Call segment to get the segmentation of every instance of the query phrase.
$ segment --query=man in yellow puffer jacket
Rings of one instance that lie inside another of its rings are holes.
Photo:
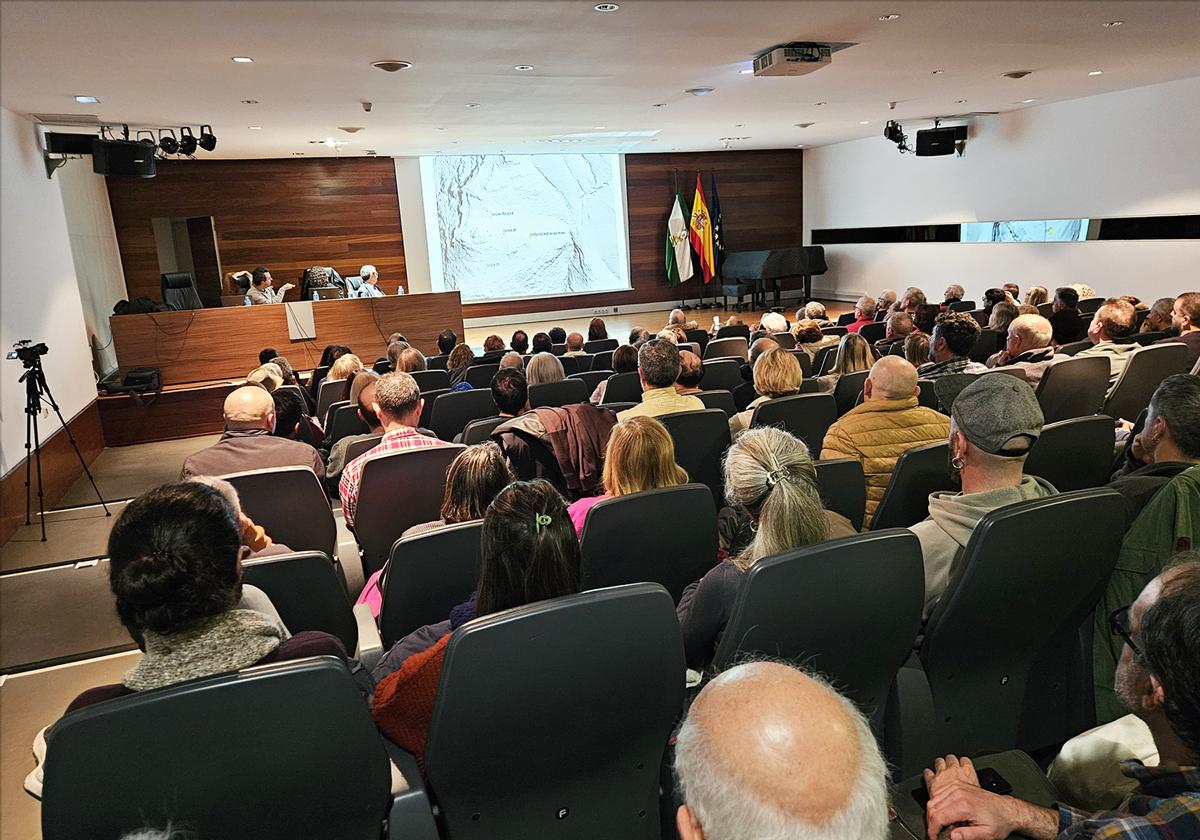
[[[949,432],[949,418],[935,410],[918,405],[917,370],[901,356],[886,356],[874,364],[864,385],[864,402],[843,416],[827,430],[820,459],[854,458],[862,464],[867,484],[866,515],[863,528],[868,528],[884,494],[898,459],[907,450],[927,444],[947,441]]]

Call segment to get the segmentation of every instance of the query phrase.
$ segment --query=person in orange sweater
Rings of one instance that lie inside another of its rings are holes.
[[[373,670],[377,683],[371,712],[380,731],[397,745],[416,756],[424,774],[424,749],[446,647],[455,629],[471,619],[543,600],[575,594],[582,590],[582,571],[578,540],[564,501],[551,483],[540,479],[529,482],[515,482],[500,492],[488,507],[482,528],[480,566],[477,589],[466,602],[454,608],[446,621],[422,627],[397,642]]]

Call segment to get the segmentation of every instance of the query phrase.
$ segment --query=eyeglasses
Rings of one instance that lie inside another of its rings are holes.
[[[1142,652],[1133,637],[1129,619],[1130,606],[1125,606],[1112,611],[1108,617],[1110,631],[1125,642],[1136,656],[1141,656]]]

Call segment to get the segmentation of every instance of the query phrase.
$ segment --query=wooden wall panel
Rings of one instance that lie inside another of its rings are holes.
[[[632,154],[625,157],[632,290],[625,292],[540,298],[536,300],[468,304],[463,307],[464,318],[483,318],[537,311],[626,305],[680,300],[679,290],[667,286],[664,262],[666,225],[674,195],[676,171],[681,194],[690,207],[694,194],[696,169],[701,170],[706,197],[710,190],[710,173],[716,173],[721,203],[725,242],[727,250],[751,250],[802,244],[802,150],[764,150],[760,151]],[[689,298],[698,297],[699,281],[695,278],[687,285]]]
[[[159,268],[151,220],[157,217],[213,216],[223,274],[264,265],[272,270],[276,286],[296,281],[303,269],[313,265],[330,265],[340,273],[356,272],[363,263],[372,263],[379,269],[381,288],[393,295],[401,282],[407,285],[394,164],[390,158],[161,161],[153,180],[108,178],[107,185],[129,296],[161,300]],[[288,300],[297,300],[298,289],[288,293]]]
[[[224,432],[223,409],[225,398],[240,385],[236,383],[224,383],[201,387],[190,387],[163,391],[153,402],[139,404],[133,397],[126,395],[103,395],[98,398],[99,412],[107,445],[116,446],[184,438]]]

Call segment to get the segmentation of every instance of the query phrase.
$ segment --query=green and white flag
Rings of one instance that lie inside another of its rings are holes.
[[[690,279],[693,274],[692,256],[687,219],[689,214],[683,209],[682,201],[677,190],[673,208],[668,220],[665,255],[665,263],[669,286],[675,286]]]

